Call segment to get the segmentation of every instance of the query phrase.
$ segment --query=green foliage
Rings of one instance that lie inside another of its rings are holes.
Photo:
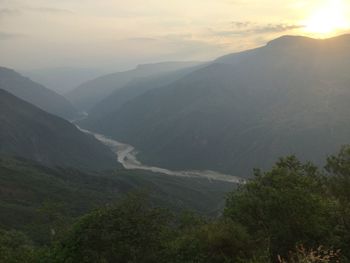
[[[334,195],[343,203],[350,203],[350,190],[349,192],[350,186],[350,146],[344,146],[341,150],[339,154],[335,156],[330,156],[327,161],[326,169],[329,174],[328,182],[333,195]]]
[[[329,263],[333,262],[335,263],[340,262],[340,250],[326,249],[325,249],[321,246],[320,246],[316,249],[305,249],[304,246],[300,245],[301,246],[297,246],[296,250],[292,252],[290,252],[287,260],[279,256],[278,257],[278,263]]]
[[[264,243],[272,256],[276,256],[279,253],[285,256],[292,247],[298,242],[310,246],[322,244],[329,238],[332,233],[333,226],[331,213],[333,204],[324,193],[324,188],[321,182],[321,177],[316,167],[309,164],[303,164],[294,157],[289,157],[280,160],[271,171],[264,173],[256,171],[256,178],[243,186],[237,191],[230,194],[227,200],[227,205],[225,209],[225,216],[246,226],[249,233],[253,234]]]
[[[334,224],[337,226],[333,229],[337,234],[338,237],[333,241],[338,248],[342,249],[342,254],[350,258],[350,251],[348,247],[350,243],[350,174],[350,146],[344,146],[341,150],[338,155],[328,157],[326,168],[328,175],[325,179],[325,183],[327,184],[329,191],[331,195],[337,203],[337,207],[334,218]]]
[[[245,260],[250,259],[257,253],[256,244],[252,239],[250,235],[246,232],[245,228],[229,219],[223,219],[212,222],[204,223],[183,229],[179,232],[179,236],[172,242],[172,250],[174,254],[171,262],[199,262],[204,263],[237,262],[245,262]]]
[[[192,209],[201,214],[214,215],[222,209],[224,196],[233,186],[224,182],[211,182],[205,179],[171,177],[167,177],[149,172],[120,170],[110,173],[91,174],[72,169],[54,168],[48,168],[27,160],[8,158],[0,158],[0,227],[7,229],[16,229],[26,233],[36,244],[47,244],[60,238],[75,219],[92,210],[110,203],[114,203],[121,198],[128,192],[142,189],[147,190],[153,203],[160,207],[166,207],[178,212],[184,209]]]
[[[34,259],[35,258],[34,253],[34,249],[30,241],[23,233],[16,231],[6,231],[0,229],[0,262],[9,263],[28,263],[35,262]]]
[[[116,183],[110,180],[87,174],[75,170],[65,169],[52,169],[44,167],[28,161],[17,159],[0,159],[0,226],[7,229],[17,229],[26,233],[37,243],[46,244],[52,240],[52,233],[61,234],[61,228],[66,228],[66,226],[72,222],[72,218],[78,217],[92,209],[102,205],[114,198],[117,198],[118,194],[113,194],[109,187],[117,187]]]
[[[47,260],[51,262],[65,262],[69,263],[82,262],[136,262],[140,262],[195,263],[246,262],[247,259],[253,259],[260,251],[256,248],[258,244],[253,240],[242,226],[228,219],[224,219],[211,222],[207,222],[202,218],[190,213],[185,214],[178,220],[166,211],[161,209],[152,207],[143,196],[136,196],[133,195],[113,206],[99,209],[83,217],[75,224],[70,232],[55,248]]]
[[[22,262],[54,263],[112,263],[116,262],[147,263],[268,263],[276,262],[285,263],[328,263],[337,262],[348,263],[350,258],[350,211],[348,187],[350,179],[349,167],[350,161],[350,147],[344,147],[338,155],[329,157],[324,171],[309,163],[302,163],[294,156],[280,159],[270,171],[264,172],[256,170],[254,178],[228,195],[224,215],[209,219],[192,212],[185,212],[179,215],[172,214],[167,210],[161,209],[158,200],[141,194],[131,195],[112,205],[107,205],[83,216],[68,228],[72,218],[65,218],[67,206],[48,202],[43,205],[40,210],[48,224],[46,230],[61,229],[60,233],[52,237],[51,243],[48,247],[34,248],[25,236],[17,232],[5,231],[1,233],[0,242],[1,256],[11,262]]]
[[[154,208],[153,210],[143,197],[132,196],[127,199],[114,206],[99,209],[80,219],[74,226],[72,231],[62,242],[58,247],[58,251],[55,256],[58,262],[89,262],[93,263],[112,262],[160,262],[161,256],[165,250],[168,237],[169,238],[167,226],[171,216],[166,211]]]

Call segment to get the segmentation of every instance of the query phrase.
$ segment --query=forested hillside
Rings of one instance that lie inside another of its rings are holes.
[[[196,178],[173,177],[141,171],[128,171],[121,169],[108,172],[90,173],[68,168],[49,168],[32,161],[16,158],[0,158],[0,228],[21,230],[27,234],[37,243],[46,243],[51,239],[50,228],[63,228],[71,223],[73,219],[96,208],[109,204],[113,204],[129,192],[137,191],[149,194],[153,204],[169,208],[174,211],[193,210],[203,215],[214,216],[220,213],[224,205],[224,198],[225,194],[235,188],[234,184],[223,182],[210,181],[206,179]]]
[[[114,153],[109,149],[93,137],[82,132],[74,125],[64,119],[48,113],[9,93],[0,89],[0,156],[18,156],[37,161],[43,165],[52,166],[74,167],[85,170],[106,170],[115,168],[119,166]]]
[[[46,221],[49,225],[43,225],[52,238],[49,246],[40,248],[31,242],[23,233],[8,229],[0,232],[0,262],[87,262],[95,263],[118,262],[150,263],[157,262],[172,262],[176,263],[191,262],[206,263],[245,262],[258,263],[289,262],[293,263],[350,262],[350,252],[348,244],[350,240],[349,215],[350,194],[348,190],[350,183],[350,147],[344,147],[338,155],[329,157],[325,169],[320,169],[310,163],[303,163],[293,156],[280,159],[269,172],[256,170],[254,178],[234,191],[227,195],[225,208],[222,215],[209,218],[187,212],[179,214],[164,208],[142,194],[133,194],[118,202],[95,210],[74,221],[65,221],[58,212],[46,214],[59,221]],[[90,199],[95,190],[109,184],[108,189],[113,189],[110,179],[104,179],[96,187],[96,182],[102,178],[63,176],[55,173],[56,180],[68,182],[67,186],[75,186],[80,179],[86,185],[85,189],[75,193],[76,198],[89,192]],[[2,168],[13,173],[15,165],[3,160],[0,164]],[[113,197],[113,191],[104,191],[105,196]],[[58,227],[57,223],[66,223],[65,227]],[[2,190],[1,195],[10,193]],[[47,213],[53,210],[42,209]]]

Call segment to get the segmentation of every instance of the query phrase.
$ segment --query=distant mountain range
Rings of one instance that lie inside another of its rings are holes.
[[[154,75],[146,77],[133,79],[124,86],[116,90],[110,95],[94,106],[88,113],[89,117],[86,121],[91,122],[99,121],[100,118],[106,115],[114,112],[121,108],[124,104],[133,99],[145,93],[150,90],[168,85],[175,81],[200,68],[206,64],[201,64],[194,66],[163,73],[161,73]]]
[[[102,70],[86,68],[61,67],[59,68],[48,68],[28,70],[24,70],[19,73],[29,77],[34,81],[42,84],[46,87],[62,95],[69,92],[81,84],[89,80],[95,79],[95,78],[104,74]]]
[[[84,127],[110,136],[118,140],[132,144],[140,151],[139,159],[149,164],[174,169],[211,169],[230,173],[241,176],[249,176],[253,168],[269,168],[279,156],[295,154],[301,158],[319,163],[329,154],[335,152],[340,145],[350,143],[350,35],[345,35],[336,38],[321,40],[295,36],[285,36],[270,42],[264,47],[224,56],[205,66],[188,72],[183,75],[169,75],[165,77],[135,81],[112,95],[91,111],[92,115],[81,123]],[[120,81],[114,85],[111,77],[109,86],[119,86]],[[99,93],[95,83],[90,88]],[[130,96],[133,91],[136,96]]]
[[[97,104],[110,95],[115,91],[123,87],[131,81],[138,78],[148,77],[150,76],[182,69],[188,67],[194,66],[199,64],[199,62],[163,62],[165,63],[150,64],[140,65],[136,68],[132,70],[105,75],[82,84],[75,89],[65,95],[80,111],[90,111]]]
[[[73,119],[77,117],[77,111],[69,101],[62,96],[33,81],[28,78],[23,76],[11,69],[0,67],[0,89],[5,90],[22,99],[48,112],[59,116],[68,119]]]
[[[93,137],[82,132],[69,122],[46,112],[23,100],[18,98],[4,90],[0,89],[0,156],[17,156],[36,161],[42,165],[53,166],[72,167],[84,170],[105,170],[119,167],[115,156],[112,152]],[[32,96],[36,96],[33,92]]]

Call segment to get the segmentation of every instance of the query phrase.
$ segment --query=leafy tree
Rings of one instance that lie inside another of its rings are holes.
[[[331,213],[333,204],[325,193],[320,174],[317,168],[309,163],[303,164],[293,156],[280,159],[271,171],[265,173],[258,170],[255,173],[255,178],[239,189],[228,196],[227,203],[224,213],[226,217],[238,222],[247,228],[248,232],[263,243],[272,258],[276,258],[277,254],[287,255],[289,250],[293,249],[298,242],[312,247],[325,243],[332,234],[332,226]]]
[[[337,155],[330,156],[327,160],[326,170],[328,173],[328,180],[327,182],[331,190],[333,195],[340,201],[342,205],[349,205],[350,199],[350,190],[349,192],[350,186],[350,146],[344,146]]]
[[[258,253],[259,249],[256,242],[253,241],[243,226],[228,219],[220,219],[212,222],[202,223],[196,226],[191,226],[182,229],[178,237],[172,243],[173,255],[170,262],[183,263],[197,262],[199,263],[246,262],[254,257],[254,255]]]
[[[338,155],[328,157],[325,173],[310,163],[303,163],[293,156],[280,159],[270,171],[264,172],[256,169],[255,177],[228,195],[224,214],[218,218],[207,219],[189,211],[175,217],[166,210],[155,207],[145,194],[132,194],[118,203],[98,209],[82,217],[70,228],[66,229],[72,219],[66,216],[66,206],[58,203],[44,203],[41,210],[43,219],[42,226],[47,236],[53,228],[55,234],[49,247],[34,248],[29,240],[20,232],[0,230],[0,262],[49,263],[110,263],[115,262],[140,263],[260,263],[283,262],[299,263],[306,262],[349,262],[350,254],[350,191],[350,146],[342,148]]]
[[[334,211],[334,230],[336,234],[337,238],[333,240],[333,244],[338,248],[342,248],[342,254],[350,258],[350,251],[349,247],[350,241],[350,146],[344,146],[337,155],[330,156],[327,160],[326,171],[328,172],[328,176],[325,179],[330,192],[338,206],[336,211]]]
[[[27,237],[23,233],[16,231],[10,231],[0,230],[0,262],[13,263],[28,263],[35,262],[34,259],[35,258],[34,254],[34,250],[31,243]]]
[[[56,262],[91,262],[95,263],[110,262],[160,262],[161,255],[165,253],[167,241],[170,236],[168,232],[168,224],[170,221],[170,217],[169,213],[163,210],[151,207],[149,203],[142,197],[133,195],[123,201],[115,205],[97,210],[81,218],[74,226],[70,234],[58,245],[55,255]]]
[[[341,262],[340,259],[340,250],[326,249],[321,246],[320,246],[316,249],[305,249],[303,245],[298,245],[300,246],[297,246],[295,251],[292,252],[291,251],[287,260],[283,258],[280,256],[278,256],[278,263],[330,263],[332,262],[337,263]]]

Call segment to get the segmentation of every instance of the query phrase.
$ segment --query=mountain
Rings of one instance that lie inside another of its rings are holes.
[[[97,121],[87,121],[83,124],[89,128],[135,146],[140,151],[139,159],[149,164],[174,169],[211,169],[242,176],[250,176],[252,168],[269,168],[279,156],[294,154],[301,158],[320,164],[326,155],[333,153],[339,146],[350,142],[350,76],[348,72],[350,65],[350,34],[335,38],[322,40],[293,36],[285,36],[270,42],[263,47],[221,57],[209,65],[193,72],[165,87],[151,90],[133,99],[114,112],[105,115]]]
[[[59,116],[68,119],[72,119],[76,117],[77,113],[76,109],[72,105],[69,101],[62,96],[29,79],[10,69],[2,67],[0,67],[0,89],[5,90],[22,99],[48,112]]]
[[[79,130],[72,124],[65,120],[50,114],[16,97],[4,90],[0,90],[0,155],[5,156],[18,156],[33,160],[45,165],[52,166],[74,167],[86,170],[96,170],[111,169],[118,166],[116,158],[112,152],[93,137],[84,133]]]
[[[75,89],[65,95],[73,104],[77,108],[82,111],[88,111],[105,98],[109,96],[114,91],[123,87],[127,84],[132,80],[138,78],[146,77],[162,73],[178,70],[182,68],[190,67],[199,64],[198,62],[163,62],[165,63],[150,64],[140,65],[136,68],[132,70],[110,74],[100,77],[82,84]]]
[[[83,68],[79,68],[62,67],[58,68],[48,68],[29,70],[21,71],[22,74],[29,77],[34,81],[42,84],[49,89],[54,91],[60,94],[64,94],[71,91],[79,85],[85,82],[96,78],[99,76],[104,75],[102,71],[97,69]]]
[[[195,66],[169,72],[153,75],[148,77],[138,78],[132,80],[122,88],[115,90],[112,94],[108,96],[99,103],[92,108],[89,112],[89,118],[84,120],[88,122],[95,122],[105,115],[116,111],[121,108],[124,104],[133,99],[145,93],[150,90],[163,87],[168,85],[192,72],[201,67],[204,67],[204,64]]]
[[[206,179],[198,178],[173,177],[141,171],[133,171],[119,170],[112,172],[97,173],[92,174],[73,169],[59,167],[53,168],[48,168],[37,163],[20,158],[0,158],[0,228],[22,230],[36,242],[47,243],[52,238],[50,233],[53,226],[57,227],[62,226],[63,221],[70,224],[72,219],[85,213],[95,208],[114,203],[126,194],[134,191],[147,190],[153,203],[178,211],[190,209],[206,215],[216,216],[223,209],[225,196],[228,192],[235,188],[235,185],[217,181],[210,181]]]

